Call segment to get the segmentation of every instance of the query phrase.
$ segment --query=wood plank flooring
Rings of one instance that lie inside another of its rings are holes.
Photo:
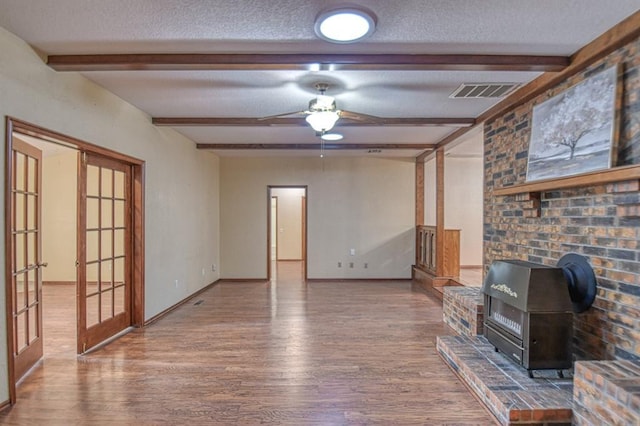
[[[255,425],[264,424],[293,425],[487,425],[495,422],[436,354],[435,336],[453,333],[442,322],[441,302],[412,288],[410,281],[302,282],[298,263],[286,262],[278,264],[278,279],[269,283],[222,282],[145,329],[137,330],[87,356],[75,357],[74,287],[70,286],[45,287],[45,360],[18,387],[18,404],[0,414],[0,424],[17,425]]]
[[[483,271],[482,267],[469,267],[465,268],[460,268],[460,275],[457,281],[461,284],[465,286],[474,287],[481,287],[483,282]]]

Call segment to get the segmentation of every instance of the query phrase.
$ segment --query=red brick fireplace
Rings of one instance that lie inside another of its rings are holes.
[[[593,73],[615,64],[623,67],[623,100],[620,115],[619,155],[616,162],[617,166],[640,164],[640,39],[637,38],[581,72],[512,111],[485,123],[484,265],[487,269],[495,259],[517,259],[554,266],[558,259],[568,252],[575,252],[587,257],[594,268],[598,282],[597,296],[593,306],[585,312],[574,316],[574,349],[577,359],[608,360],[626,359],[640,361],[640,211],[640,183],[639,179],[623,182],[545,191],[540,194],[539,217],[529,217],[522,211],[530,208],[530,202],[514,195],[494,196],[494,190],[524,182],[527,164],[527,154],[531,122],[532,106],[564,90]]]
[[[553,266],[565,253],[574,252],[586,257],[594,269],[598,283],[595,301],[585,312],[574,314],[573,351],[576,368],[574,384],[574,423],[587,424],[591,422],[624,421],[615,416],[624,411],[631,413],[630,421],[637,421],[640,392],[633,391],[640,383],[640,182],[637,178],[605,183],[582,183],[575,187],[551,188],[532,193],[504,194],[504,188],[525,183],[533,107],[590,76],[613,65],[621,67],[622,102],[618,110],[620,125],[617,156],[614,160],[614,167],[640,165],[640,39],[636,30],[633,35],[601,58],[569,76],[544,92],[485,122],[484,252],[485,273],[494,260],[517,259]],[[592,394],[598,386],[592,377],[600,377],[600,385],[614,380],[620,389],[632,389],[623,399],[607,404]]]

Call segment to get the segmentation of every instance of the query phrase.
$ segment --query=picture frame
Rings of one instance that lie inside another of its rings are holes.
[[[532,124],[528,155],[526,181],[544,180],[574,175],[611,168],[616,154],[619,131],[619,119],[618,114],[621,96],[621,86],[619,82],[619,71],[617,65],[594,74],[563,92],[533,107]]]

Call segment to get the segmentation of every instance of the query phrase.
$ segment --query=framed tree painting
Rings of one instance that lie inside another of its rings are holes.
[[[585,173],[598,170],[610,168],[616,151],[618,131],[616,107],[619,103],[618,76],[617,66],[613,66],[588,78],[533,108],[532,128],[529,148],[526,180],[531,181],[554,178]]]

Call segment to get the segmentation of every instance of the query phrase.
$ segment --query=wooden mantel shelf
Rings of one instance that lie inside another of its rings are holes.
[[[590,186],[607,183],[619,182],[636,179],[640,179],[640,165],[633,165],[619,167],[573,176],[549,179],[538,181],[514,185],[497,189],[492,193],[496,196],[503,196],[530,193],[538,193],[561,189]]]

